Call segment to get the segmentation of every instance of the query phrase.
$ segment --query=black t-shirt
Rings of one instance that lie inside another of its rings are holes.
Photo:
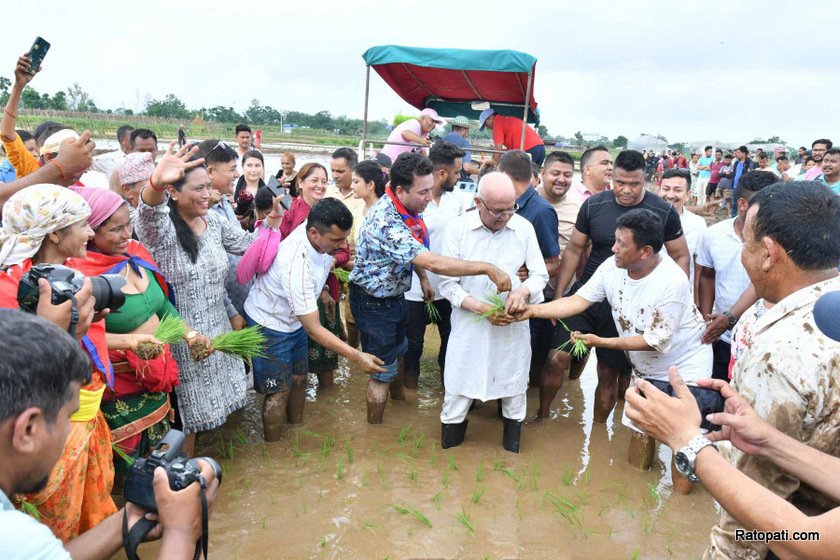
[[[586,265],[581,281],[586,282],[603,262],[613,255],[612,248],[615,242],[616,221],[623,214],[632,209],[639,208],[650,210],[659,216],[664,225],[664,238],[666,242],[675,240],[683,236],[681,221],[674,207],[649,191],[645,191],[643,199],[638,205],[628,207],[619,205],[612,190],[606,190],[591,196],[582,204],[575,226],[577,230],[588,236],[592,244],[592,250]]]

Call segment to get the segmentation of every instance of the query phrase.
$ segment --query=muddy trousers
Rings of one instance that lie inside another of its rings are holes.
[[[466,397],[445,392],[444,403],[440,417],[442,424],[457,424],[463,422],[466,418],[473,399]],[[526,413],[526,393],[522,393],[514,396],[501,398],[503,417],[518,421],[524,421]]]

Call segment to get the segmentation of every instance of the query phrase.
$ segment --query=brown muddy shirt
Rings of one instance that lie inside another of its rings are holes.
[[[788,435],[812,447],[835,456],[840,456],[840,343],[829,339],[817,329],[813,316],[813,305],[823,293],[840,290],[840,276],[798,290],[786,297],[755,320],[752,338],[735,364],[732,383],[736,390],[767,422]],[[732,461],[738,469],[763,486],[793,503],[809,515],[821,514],[834,506],[830,501],[765,459],[745,454],[733,448]],[[711,544],[703,558],[710,559],[764,559],[770,547],[762,543],[735,541],[735,530],[742,526],[726,512],[722,511],[719,524],[712,529]]]

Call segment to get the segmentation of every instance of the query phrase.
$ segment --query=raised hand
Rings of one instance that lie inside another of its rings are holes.
[[[177,141],[173,140],[169,145],[165,154],[156,166],[151,179],[151,183],[156,189],[160,190],[166,186],[171,185],[184,177],[187,171],[204,163],[204,159],[202,158],[192,161],[188,161],[198,150],[198,145],[185,145],[176,151]]]

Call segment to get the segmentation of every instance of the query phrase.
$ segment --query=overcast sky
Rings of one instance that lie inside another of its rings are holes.
[[[361,55],[369,46],[389,44],[435,47],[521,50],[538,57],[535,91],[543,122],[552,134],[572,135],[576,131],[631,138],[643,132],[664,134],[671,142],[710,139],[737,143],[777,135],[791,144],[807,144],[817,137],[840,137],[840,114],[833,99],[840,91],[838,66],[840,3],[832,1],[802,3],[787,1],[672,2],[567,0],[538,2],[486,1],[253,0],[249,2],[172,0],[62,2],[30,0],[3,6],[4,36],[0,46],[0,73],[12,78],[15,60],[39,34],[53,45],[32,87],[51,93],[78,81],[101,108],[142,108],[147,94],[157,99],[174,92],[191,109],[227,104],[242,112],[253,98],[280,110],[325,111],[359,118],[363,116],[365,67]],[[414,111],[372,73],[370,116],[389,120],[397,113]]]

